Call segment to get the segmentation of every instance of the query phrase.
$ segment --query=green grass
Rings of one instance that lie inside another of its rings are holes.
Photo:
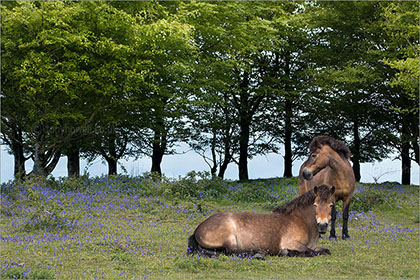
[[[330,248],[332,255],[308,258],[275,257],[269,256],[262,260],[222,256],[212,259],[186,255],[187,240],[197,225],[207,217],[219,211],[244,211],[267,212],[275,206],[284,203],[297,196],[297,179],[273,179],[244,182],[213,180],[202,174],[191,174],[185,179],[174,181],[163,179],[159,181],[149,176],[134,178],[124,177],[63,180],[49,180],[31,181],[22,185],[2,184],[2,202],[0,227],[1,279],[89,279],[93,278],[116,279],[126,278],[131,279],[268,279],[391,279],[406,278],[419,279],[419,186],[404,186],[389,184],[361,184],[355,194],[354,210],[351,214],[349,224],[350,241],[321,239],[318,246]],[[341,217],[339,212],[337,232],[341,234]]]

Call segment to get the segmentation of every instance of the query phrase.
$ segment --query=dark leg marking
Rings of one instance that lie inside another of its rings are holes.
[[[342,239],[345,240],[349,240],[350,238],[349,234],[348,233],[348,225],[349,211],[349,207],[350,203],[348,203],[348,204],[344,206],[343,213],[343,222]]]
[[[335,240],[337,239],[336,234],[335,227],[336,219],[336,215],[337,213],[335,203],[334,203],[332,208],[331,215],[331,228],[330,235],[329,239],[331,240]]]
[[[317,248],[315,251],[315,252],[317,256],[322,255],[331,255],[331,253],[329,249],[325,248]]]
[[[293,257],[312,257],[316,256],[316,252],[314,250],[307,248],[303,251],[293,250],[288,250],[288,256]]]

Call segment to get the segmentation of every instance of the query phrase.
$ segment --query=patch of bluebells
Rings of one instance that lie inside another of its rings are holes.
[[[397,200],[415,198],[419,199],[419,194],[418,189],[413,188],[394,183],[385,183],[383,184],[361,184],[356,187],[355,191],[355,195],[366,197],[371,192],[379,192],[384,200],[394,201]]]
[[[398,224],[391,224],[385,221],[379,221],[375,216],[372,211],[365,213],[360,213],[352,211],[349,216],[349,220],[355,228],[364,232],[370,232],[381,233],[382,238],[387,238],[388,240],[392,240],[400,238],[404,238],[408,236],[408,234],[420,232],[418,227],[409,227]]]
[[[6,261],[1,265],[1,269],[0,276],[12,277],[21,278],[25,278],[23,279],[29,278],[29,276],[31,272],[31,267],[28,267],[24,264],[19,264],[13,261],[8,260],[10,261]],[[20,272],[18,276],[16,272]]]
[[[83,215],[79,219],[75,221],[75,225],[81,227],[100,227],[101,225],[97,218],[107,216],[110,210],[117,213],[123,210],[152,209],[159,209],[166,208],[178,214],[187,214],[196,213],[196,209],[186,208],[182,205],[174,205],[170,204],[163,198],[151,196],[130,195],[131,192],[125,193],[121,196],[111,194],[121,193],[121,189],[116,188],[114,184],[110,184],[105,191],[103,188],[93,191],[68,191],[62,192],[56,189],[51,189],[47,187],[35,185],[31,187],[39,194],[41,199],[40,204],[45,205],[50,205],[54,203],[63,209],[63,213],[66,214],[67,209],[71,208],[73,210],[78,208]],[[2,195],[3,205],[8,206],[17,205],[17,208],[27,211],[24,213],[20,212],[14,213],[18,215],[12,222],[23,220],[22,214],[28,214],[33,212],[33,205],[24,204],[29,200],[25,195],[14,200],[8,199],[7,195]],[[26,194],[27,190],[22,190],[22,194]],[[211,212],[214,210],[210,209],[206,212]],[[133,189],[131,193],[136,193]],[[202,208],[208,208],[206,205]],[[93,182],[97,183],[98,179]]]
[[[90,248],[92,254],[102,253],[106,254],[124,253],[130,256],[157,257],[162,258],[163,247],[171,246],[163,236],[168,235],[188,236],[193,230],[195,223],[187,226],[182,230],[169,224],[178,222],[177,218],[186,218],[190,221],[204,218],[218,211],[205,205],[206,200],[223,198],[230,201],[263,202],[270,202],[276,205],[282,204],[297,197],[297,188],[290,185],[283,186],[275,182],[266,184],[256,181],[248,183],[238,183],[227,181],[216,182],[213,189],[211,180],[202,185],[202,189],[191,199],[195,202],[187,207],[185,203],[173,204],[170,196],[161,195],[159,182],[143,177],[104,177],[85,180],[80,187],[66,187],[62,181],[54,185],[33,184],[29,187],[38,194],[40,207],[56,209],[65,217],[78,213],[76,217],[61,220],[62,226],[53,228],[45,227],[29,232],[21,232],[21,226],[35,221],[30,217],[38,205],[33,205],[28,196],[28,189],[21,186],[14,188],[10,185],[4,184],[0,196],[2,203],[2,215],[7,216],[7,222],[0,230],[0,245],[12,244],[24,250],[44,252],[51,260],[42,267],[58,271],[72,253]],[[389,240],[404,238],[408,235],[414,233],[418,234],[418,228],[380,222],[371,211],[350,211],[350,224],[357,230],[364,232],[375,232]],[[397,195],[414,196],[410,191],[398,185],[392,186],[370,186],[360,185],[356,191],[359,198],[368,193],[371,188],[385,193],[386,199]],[[2,275],[18,267],[17,261],[10,260],[2,264]],[[171,214],[171,220],[166,219],[164,224],[159,218],[166,211]],[[229,258],[233,262],[250,259],[240,255]],[[143,278],[150,277],[151,271],[144,271]],[[27,265],[24,271],[30,275],[32,269]],[[56,251],[49,251],[52,243]],[[185,244],[181,244],[180,247],[185,251]],[[163,256],[170,259],[175,256]],[[155,236],[162,236],[161,241]],[[239,211],[230,207],[231,211]],[[340,218],[343,213],[337,213]],[[175,184],[176,180],[168,183]],[[8,209],[8,213],[3,212]]]
[[[401,208],[403,204],[408,204],[412,206],[418,205],[419,198],[419,194],[418,189],[411,187],[403,186],[398,184],[392,183],[388,183],[384,184],[362,184],[356,187],[353,199],[350,208],[359,212],[367,212],[373,209],[377,206],[382,204],[387,205],[392,208]]]
[[[370,239],[367,238],[363,241],[353,245],[357,246],[364,246],[368,247],[384,241],[391,242],[396,242],[419,234],[419,230],[418,226],[406,226],[402,220],[400,223],[393,223],[377,218],[374,213],[374,207],[381,204],[385,204],[391,208],[396,209],[401,208],[402,203],[413,205],[418,205],[419,201],[419,194],[418,189],[399,185],[400,184],[389,183],[385,184],[360,185],[356,188],[352,204],[350,206],[349,219],[350,231],[352,227],[356,234],[368,235],[374,233]],[[342,226],[342,210],[337,213],[337,222],[336,226],[339,231]],[[338,243],[331,243],[333,247]]]
[[[297,189],[289,185],[285,187],[273,184],[262,184],[257,182],[253,182],[245,184],[231,182],[227,182],[223,184],[218,184],[217,188],[213,188],[209,185],[194,198],[202,200],[222,199],[234,202],[257,202],[270,203],[274,205],[283,204],[291,200],[297,196]]]

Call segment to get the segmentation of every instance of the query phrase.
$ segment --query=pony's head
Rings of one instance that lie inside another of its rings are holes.
[[[323,147],[315,149],[316,150],[312,151],[308,159],[305,163],[305,167],[303,168],[302,173],[303,178],[307,180],[311,180],[319,171],[323,169],[328,165],[329,165],[331,149],[327,146],[323,146]]]
[[[334,159],[334,157],[342,157],[348,159],[350,158],[350,151],[346,145],[341,141],[340,141],[328,136],[318,136],[313,139],[309,146],[310,154],[308,159],[304,164],[305,166],[302,171],[302,175],[305,180],[310,180],[320,171],[330,164],[331,159]]]
[[[322,185],[320,186],[315,186],[313,190],[314,194],[315,194],[315,198],[313,206],[315,211],[315,215],[316,219],[318,232],[321,234],[325,234],[327,232],[328,226],[331,220],[331,213],[334,201],[334,197],[333,195],[335,191],[335,186],[330,187],[326,185]]]

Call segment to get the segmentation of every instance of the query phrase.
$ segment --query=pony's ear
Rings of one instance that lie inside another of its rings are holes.
[[[331,190],[330,188],[330,192],[331,194],[329,195],[333,195],[335,192],[335,186],[332,186]]]
[[[318,189],[318,188],[316,185],[313,190],[315,195],[317,195]]]

